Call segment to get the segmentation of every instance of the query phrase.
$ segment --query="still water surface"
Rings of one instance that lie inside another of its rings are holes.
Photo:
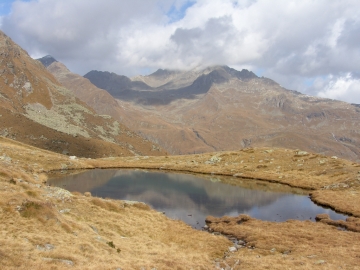
[[[196,228],[201,228],[205,223],[206,216],[210,215],[219,217],[224,215],[235,216],[246,214],[259,219],[271,221],[284,221],[289,219],[308,220],[314,220],[317,214],[328,213],[333,220],[343,219],[347,217],[329,209],[325,209],[313,203],[303,191],[278,184],[273,184],[252,180],[242,180],[231,177],[216,177],[138,170],[91,170],[76,175],[72,175],[61,178],[48,180],[49,184],[72,191],[85,192],[90,191],[93,196],[107,197],[115,199],[140,201],[150,205],[155,209],[163,212],[171,218],[180,219]],[[230,185],[223,182],[231,183],[235,181],[241,186]]]

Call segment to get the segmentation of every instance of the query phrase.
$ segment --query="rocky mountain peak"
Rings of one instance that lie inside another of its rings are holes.
[[[218,66],[213,70],[217,70],[225,72],[228,76],[237,78],[241,80],[248,80],[258,78],[253,72],[246,69],[243,69],[240,71],[237,70],[229,67],[225,65],[226,66]]]
[[[47,55],[45,56],[36,60],[40,61],[45,67],[46,67],[50,66],[53,62],[57,62],[57,60],[53,57],[51,55]]]
[[[174,70],[163,69],[159,69],[153,73],[147,76],[162,78],[165,78],[171,75],[178,73],[178,71]]]

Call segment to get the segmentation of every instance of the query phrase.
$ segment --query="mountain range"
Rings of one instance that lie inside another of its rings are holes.
[[[212,66],[204,69],[182,70],[172,70],[160,69],[149,75],[130,78],[110,72],[93,70],[82,76],[73,73],[64,65],[48,55],[40,60],[62,85],[68,88],[81,100],[93,108],[97,113],[109,115],[132,130],[139,135],[164,149],[171,154],[185,154],[229,150],[236,150],[248,147],[262,146],[298,149],[359,161],[360,149],[360,106],[340,101],[310,96],[286,89],[271,79],[257,76],[252,72],[245,69],[239,71],[226,66]]]
[[[225,66],[214,66],[209,68],[185,71],[160,69],[151,75],[129,78],[108,72],[92,71],[83,76],[99,88],[106,90],[115,98],[122,109],[121,119],[125,125],[150,140],[157,143],[170,153],[175,154],[200,153],[204,152],[241,149],[246,147],[261,146],[301,149],[331,156],[337,156],[358,161],[360,152],[360,105],[305,95],[295,91],[287,90],[271,79],[256,76],[253,72],[246,70],[239,71]]]

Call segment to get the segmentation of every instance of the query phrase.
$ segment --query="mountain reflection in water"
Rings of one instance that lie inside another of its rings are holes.
[[[180,219],[194,227],[199,228],[204,225],[205,217],[210,215],[219,217],[225,215],[235,216],[244,213],[259,219],[273,221],[284,221],[290,219],[304,220],[309,219],[313,220],[318,213],[328,213],[332,219],[345,219],[346,217],[331,210],[322,208],[314,204],[306,195],[297,193],[304,193],[298,189],[294,189],[278,184],[270,184],[253,180],[242,180],[236,179],[238,186],[222,183],[225,182],[232,183],[236,178],[229,177],[220,177],[198,176],[187,174],[169,173],[138,170],[92,170],[75,175],[71,175],[64,178],[48,180],[50,184],[64,188],[70,191],[84,192],[89,191],[94,196],[125,200],[133,200],[147,203],[159,211],[165,212],[167,216],[176,219]]]

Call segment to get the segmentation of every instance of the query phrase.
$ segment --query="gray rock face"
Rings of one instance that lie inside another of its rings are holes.
[[[97,87],[105,90],[115,97],[123,96],[129,94],[129,91],[134,90],[148,90],[152,88],[146,84],[142,82],[135,82],[131,81],[127,76],[120,75],[113,73],[93,70],[84,75],[84,78],[86,78]]]
[[[47,67],[53,63],[53,62],[57,62],[57,60],[51,56],[50,55],[46,55],[48,56],[45,56],[36,60],[40,61],[45,67]]]
[[[30,82],[26,82],[23,87],[27,93],[32,93],[33,91],[32,86]]]

